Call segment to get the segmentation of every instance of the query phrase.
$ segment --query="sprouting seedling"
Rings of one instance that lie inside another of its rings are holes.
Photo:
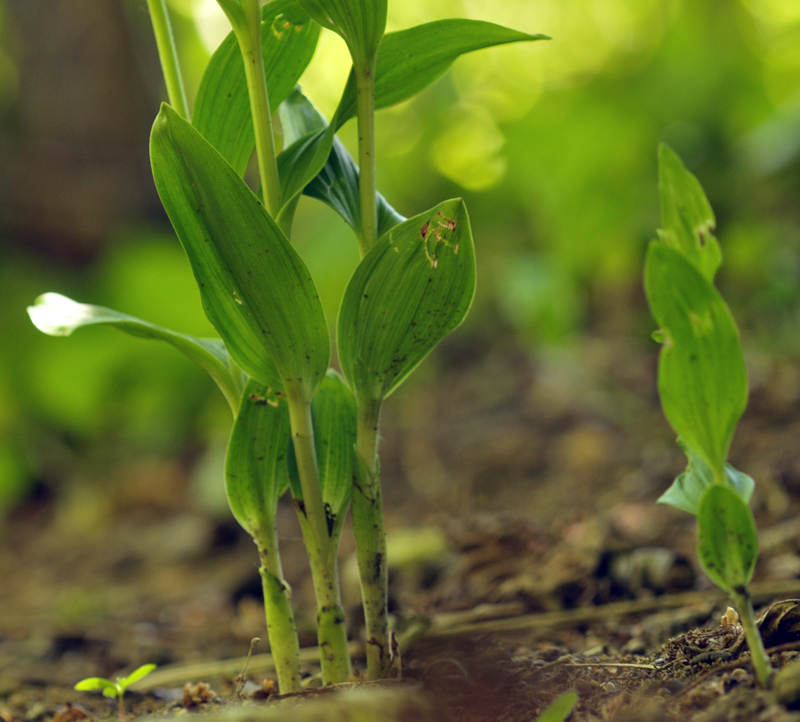
[[[658,386],[664,414],[678,435],[678,442],[687,457],[688,466],[658,501],[696,515],[698,523],[698,556],[710,580],[730,595],[742,624],[759,686],[769,686],[770,667],[756,623],[749,590],[759,548],[754,518],[748,504],[755,481],[726,462],[734,431],[747,403],[748,389],[747,373],[736,324],[725,301],[713,283],[722,257],[714,234],[715,216],[698,180],[686,168],[675,153],[662,144],[659,154],[660,190],[663,228],[648,248],[645,269],[645,289],[652,314],[660,327],[655,339],[662,343],[659,361]]]
[[[283,576],[275,523],[278,498],[290,489],[308,553],[317,604],[317,629],[323,680],[329,684],[348,680],[351,666],[338,579],[337,552],[343,525],[351,504],[367,633],[367,679],[384,679],[399,666],[388,628],[386,551],[379,473],[379,418],[383,402],[447,334],[463,322],[475,292],[475,255],[468,215],[462,199],[447,200],[407,220],[376,190],[374,111],[408,99],[440,78],[460,55],[483,48],[547,38],[476,20],[446,19],[385,34],[387,0],[251,0],[218,0],[233,29],[208,62],[192,110],[187,105],[165,0],[148,0],[171,105],[163,105],[151,131],[150,154],[155,185],[196,277],[205,312],[221,338],[198,340],[106,308],[77,303],[57,294],[43,294],[28,311],[34,324],[46,334],[67,335],[81,326],[104,324],[135,336],[166,341],[207,370],[227,398],[235,419],[226,455],[225,488],[234,516],[252,537],[259,553],[268,634],[282,693],[299,689],[299,648],[289,588]],[[352,227],[362,258],[349,282],[339,310],[337,341],[342,374],[330,368],[331,341],[319,296],[310,272],[289,238],[301,192],[328,204]],[[328,123],[295,85],[314,55],[322,27],[342,35],[354,64],[333,117]],[[351,118],[358,122],[358,164],[335,134]],[[242,178],[255,150],[262,189],[256,196]],[[277,154],[273,125],[274,110],[280,118],[283,150]],[[93,681],[105,692],[119,689],[105,679]]]
[[[128,687],[147,676],[158,666],[154,664],[147,664],[139,667],[125,677],[116,677],[116,682],[113,682],[108,679],[100,677],[93,677],[84,679],[78,682],[74,688],[79,691],[88,691],[101,690],[104,697],[118,699],[119,720],[123,720],[125,714],[124,705],[124,694]]]

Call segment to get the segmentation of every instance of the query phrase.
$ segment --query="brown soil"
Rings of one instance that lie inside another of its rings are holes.
[[[799,686],[790,679],[777,691],[757,690],[739,625],[721,622],[728,603],[698,570],[693,518],[653,503],[683,465],[671,432],[661,417],[654,388],[654,349],[618,338],[612,343],[588,339],[577,350],[531,359],[520,350],[481,347],[462,337],[449,343],[415,386],[387,404],[382,462],[390,536],[402,546],[392,583],[393,612],[404,651],[404,677],[414,683],[387,705],[423,704],[405,719],[531,722],[561,693],[572,688],[580,697],[570,720],[651,721],[663,720],[788,722],[800,716],[784,703]],[[254,548],[231,520],[192,509],[190,491],[166,496],[159,490],[184,488],[188,470],[175,462],[149,459],[109,476],[122,481],[88,525],[56,499],[27,502],[0,531],[0,714],[3,722],[104,720],[117,714],[114,701],[72,689],[76,681],[156,662],[160,668],[126,696],[126,719],[245,707],[250,712],[275,706],[265,643],[256,645],[243,682],[238,679],[252,638],[264,635]],[[732,462],[757,479],[753,506],[760,529],[761,553],[753,589],[757,609],[764,610],[762,632],[776,670],[794,660],[800,633],[800,610],[791,599],[800,598],[800,523],[798,519],[800,383],[791,363],[753,358],[751,405],[734,444]],[[303,645],[314,645],[311,602],[302,545],[288,504],[281,512],[283,551],[297,603]],[[344,560],[344,591],[355,630],[358,622],[357,593]],[[316,667],[308,663],[309,697],[331,697],[314,688]],[[344,540],[343,556],[352,552],[352,541]]]

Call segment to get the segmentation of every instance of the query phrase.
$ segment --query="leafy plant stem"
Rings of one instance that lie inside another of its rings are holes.
[[[337,571],[336,546],[332,541],[328,530],[327,517],[321,491],[319,472],[317,464],[310,404],[301,397],[290,393],[287,397],[290,419],[291,432],[303,498],[298,504],[298,514],[309,558],[318,610],[318,640],[321,653],[321,663],[323,679],[326,683],[339,683],[348,680],[351,671],[344,612],[341,605]]]
[[[170,103],[183,118],[190,121],[190,113],[187,98],[180,68],[179,59],[165,0],[148,0],[148,5],[157,45],[160,61]]]
[[[306,539],[309,554],[315,553],[320,559],[327,558],[330,543],[317,463],[310,403],[296,393],[288,393],[287,397],[289,412],[291,433],[303,497],[302,502],[301,516],[307,520],[309,533]]]
[[[732,598],[740,619],[750,653],[757,681],[761,688],[769,689],[772,669],[764,647],[763,640],[756,624],[751,598],[748,590],[745,588],[731,592]]]
[[[259,0],[243,0],[246,22],[234,22],[233,26],[243,58],[256,142],[256,151],[265,205],[275,219],[281,207],[281,196],[272,119],[266,82],[265,68],[261,48],[261,5]]]
[[[328,557],[322,557],[316,547],[308,546],[308,553],[317,604],[318,644],[320,651],[320,661],[323,680],[326,684],[335,684],[346,682],[351,674],[351,665],[344,611],[341,603],[337,564],[335,549]],[[306,539],[310,534],[308,518],[301,511],[299,515],[301,528]]]
[[[352,524],[357,547],[357,556],[365,621],[367,645],[367,680],[386,679],[393,659],[388,630],[388,569],[386,561],[386,542],[382,510],[382,504],[378,465],[379,422],[381,402],[372,399],[365,402],[359,401],[357,435],[357,460],[352,502]]]
[[[280,694],[286,694],[300,689],[299,643],[295,621],[291,603],[289,587],[284,580],[278,548],[277,535],[273,524],[269,534],[269,539],[259,538],[258,545],[261,566],[259,570],[262,580],[268,636],[278,678]]]
[[[356,80],[357,102],[358,141],[360,174],[359,190],[361,210],[361,231],[358,238],[362,258],[377,240],[376,172],[375,157],[375,137],[374,114],[375,76],[376,62],[374,58],[371,62],[354,64]]]

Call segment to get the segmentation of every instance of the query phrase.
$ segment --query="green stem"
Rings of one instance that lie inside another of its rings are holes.
[[[352,502],[352,516],[353,530],[357,546],[357,553],[365,621],[367,645],[367,680],[386,679],[394,662],[395,666],[400,661],[393,659],[388,627],[388,567],[386,561],[386,540],[383,520],[381,491],[378,470],[378,429],[381,406],[380,400],[359,401],[356,445],[358,456]]]
[[[175,42],[165,0],[148,0],[148,5],[157,45],[160,61],[170,103],[175,110],[186,120],[190,121],[190,113],[182,76]]]
[[[308,554],[317,605],[317,630],[322,676],[324,684],[336,684],[348,681],[352,671],[344,610],[341,603],[337,561],[334,547],[326,558],[320,557],[314,545],[308,545]],[[304,537],[308,539],[312,532],[309,526],[309,520],[301,508],[297,511]]]
[[[375,85],[375,59],[370,63],[355,65],[357,98],[358,144],[360,178],[361,232],[358,239],[362,258],[377,241],[376,168],[375,159],[374,95]]]
[[[344,615],[341,604],[337,569],[336,546],[330,538],[317,464],[310,403],[293,393],[287,393],[292,438],[303,497],[301,502],[297,502],[298,513],[310,563],[318,610],[318,632],[323,680],[327,683],[340,683],[348,680],[351,670]]]
[[[243,58],[255,136],[257,157],[265,204],[272,217],[276,218],[281,206],[281,196],[272,119],[267,88],[261,41],[261,6],[259,0],[243,0],[246,22],[236,21],[230,16]]]
[[[277,537],[273,525],[269,540],[257,541],[261,566],[259,570],[262,580],[268,637],[277,673],[280,693],[286,694],[298,691],[300,687],[299,643],[293,611],[291,606],[290,591],[283,577],[282,567],[278,551]]]
[[[308,521],[309,536],[306,540],[309,556],[313,553],[320,559],[326,559],[329,552],[330,542],[317,462],[310,402],[293,393],[288,393],[287,397],[290,419],[291,433],[303,497],[301,513]]]
[[[772,671],[769,659],[765,651],[762,637],[756,624],[754,611],[748,589],[744,588],[732,593],[732,598],[743,628],[748,647],[750,651],[751,659],[759,686],[764,689],[769,689]]]

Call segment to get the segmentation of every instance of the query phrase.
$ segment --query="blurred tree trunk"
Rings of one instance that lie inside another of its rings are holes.
[[[149,62],[145,68],[137,58],[137,36],[145,42],[149,21],[144,0],[126,9],[125,0],[5,0],[6,34],[9,53],[16,64],[19,80],[15,96],[0,117],[0,235],[3,243],[24,244],[62,260],[85,261],[95,253],[110,229],[124,221],[147,213],[157,202],[150,178],[147,146],[150,122],[157,109],[156,82],[145,80],[159,69]]]

